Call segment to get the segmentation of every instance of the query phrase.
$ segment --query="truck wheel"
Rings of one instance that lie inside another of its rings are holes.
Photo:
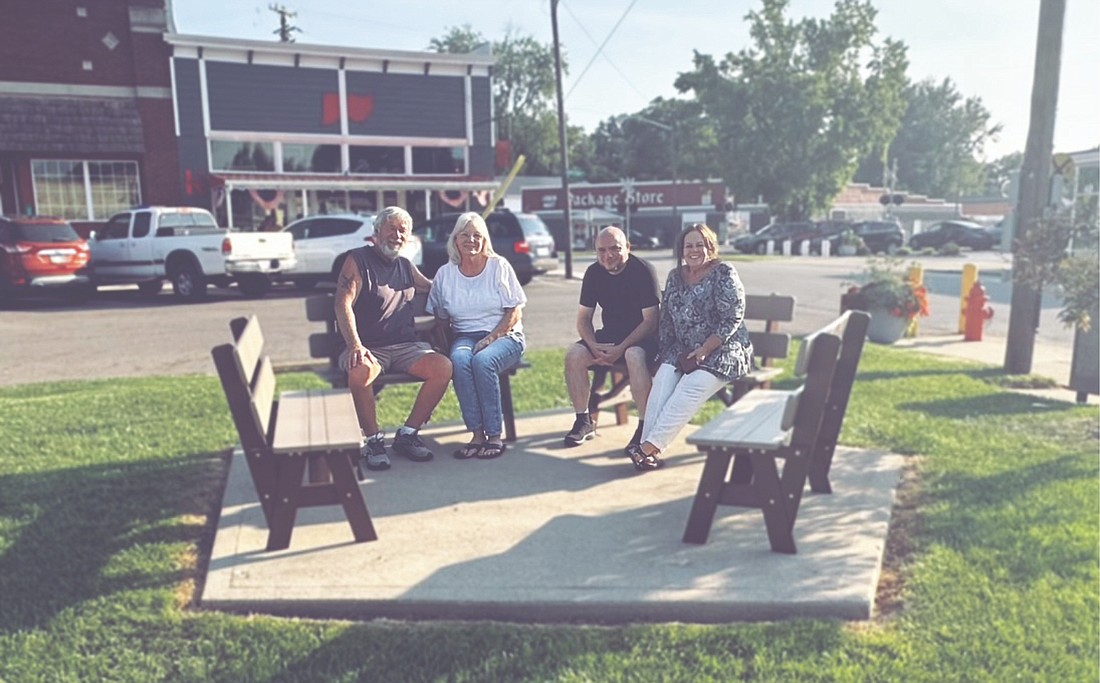
[[[271,281],[266,275],[258,274],[249,274],[238,277],[238,285],[241,291],[242,295],[248,298],[263,298],[271,288]]]
[[[190,301],[199,301],[206,297],[207,289],[207,283],[204,275],[196,263],[183,263],[174,270],[171,277],[174,292],[177,298]]]
[[[533,273],[528,272],[521,275],[517,275],[518,282],[521,286],[525,286],[530,283],[533,277]]]
[[[755,249],[755,253],[759,255],[765,255],[767,252],[767,248],[766,243],[762,243],[757,245]]]
[[[161,292],[163,287],[163,281],[158,279],[149,281],[139,282],[137,286],[140,294],[147,297],[155,296]]]

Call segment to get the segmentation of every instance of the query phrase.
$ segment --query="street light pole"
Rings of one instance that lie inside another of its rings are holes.
[[[557,9],[559,0],[551,0],[551,11],[554,55],[559,141],[561,152],[561,169],[562,191],[564,202],[563,214],[565,222],[566,245],[565,256],[565,279],[572,279],[573,251],[573,229],[571,215],[571,198],[568,175],[568,154],[561,65],[560,46],[557,16]]]
[[[671,150],[672,181],[675,186],[678,182],[678,156],[677,131],[675,126],[666,124],[636,115],[630,115],[626,118],[639,121],[665,131],[669,133],[669,137]],[[673,218],[676,218],[678,210],[675,187],[674,187],[672,211]],[[677,225],[677,233],[681,227]]]

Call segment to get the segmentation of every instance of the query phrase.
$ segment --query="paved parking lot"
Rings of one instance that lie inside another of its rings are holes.
[[[308,360],[307,339],[311,326],[304,318],[304,294],[291,287],[278,287],[262,300],[245,299],[234,290],[211,289],[207,302],[177,304],[168,289],[151,299],[140,296],[134,287],[103,290],[85,306],[75,306],[51,300],[19,301],[0,312],[0,386],[51,380],[213,372],[209,348],[227,340],[230,318],[256,313],[260,318],[272,359],[281,363]],[[795,321],[787,329],[794,335],[810,332],[831,320],[838,312],[840,294],[866,264],[864,258],[781,257],[738,262],[737,267],[749,293],[785,292],[797,296]],[[593,256],[581,252],[574,257],[573,280],[564,280],[564,268],[537,278],[526,288],[529,299],[525,319],[530,349],[561,348],[576,339],[575,322],[581,277]],[[925,259],[926,281],[930,286],[932,315],[920,322],[922,335],[954,334],[957,324],[959,273],[966,258]],[[980,265],[995,314],[986,332],[992,336],[1006,336],[1010,285],[1001,278],[1005,257],[991,251],[968,256]],[[1042,341],[1070,349],[1073,334],[1056,322],[1057,299],[1048,292],[1044,301]],[[667,252],[649,251],[638,254],[653,261],[662,281],[675,262]]]

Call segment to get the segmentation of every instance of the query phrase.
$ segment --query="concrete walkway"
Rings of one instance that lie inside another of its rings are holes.
[[[666,468],[638,475],[621,451],[635,426],[616,427],[608,414],[597,438],[577,448],[564,449],[560,439],[573,420],[567,412],[522,416],[518,421],[519,440],[497,461],[456,461],[450,455],[466,438],[460,425],[433,426],[421,432],[437,453],[434,462],[419,465],[397,457],[391,470],[373,475],[362,486],[380,538],[376,542],[354,544],[339,508],[302,511],[289,550],[265,553],[266,529],[242,456],[234,457],[202,601],[206,607],[308,616],[444,618],[587,622],[660,621],[709,622],[807,617],[865,619],[871,616],[894,492],[902,465],[901,456],[840,448],[832,472],[834,495],[805,495],[795,530],[798,555],[771,553],[759,510],[721,507],[708,543],[700,546],[680,542],[702,466],[702,456],[681,439],[668,450]]]

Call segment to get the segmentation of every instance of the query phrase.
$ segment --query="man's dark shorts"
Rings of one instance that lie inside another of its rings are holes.
[[[643,339],[634,345],[642,348],[645,352],[647,363],[651,370],[658,366],[658,340],[656,335],[652,335]],[[613,338],[605,329],[595,331],[596,342],[601,343],[619,343],[621,340]],[[576,343],[583,345],[591,354],[592,350],[582,338]]]

